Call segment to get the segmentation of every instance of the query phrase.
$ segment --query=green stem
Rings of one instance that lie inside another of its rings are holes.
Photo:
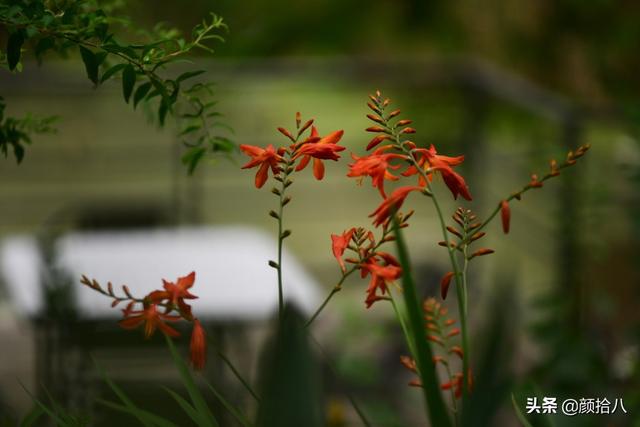
[[[413,359],[415,360],[417,359],[415,347],[412,340],[411,335],[407,326],[405,318],[400,312],[394,299],[391,289],[389,289],[389,293],[390,301],[397,319],[399,322],[403,331],[404,337],[405,335],[405,340],[409,346],[409,350]]]
[[[336,293],[340,291],[343,283],[345,279],[349,276],[355,271],[359,269],[363,262],[367,261],[386,240],[387,236],[391,233],[391,229],[387,229],[389,230],[384,231],[380,239],[373,248],[368,252],[371,254],[363,258],[359,255],[359,263],[354,266],[345,273],[338,283],[332,290],[311,318],[306,324],[305,327],[309,327],[311,324],[318,316]]]
[[[483,230],[495,217],[501,210],[501,200],[494,209],[486,219],[482,222],[480,226],[475,228],[473,235]],[[528,184],[518,191],[512,194],[508,197],[503,200],[509,202],[514,199],[520,199],[523,194],[530,190],[534,188],[538,188],[540,187],[535,187],[529,184]],[[556,175],[549,173],[540,178],[539,182],[542,183],[551,178],[558,175]],[[558,166],[558,171],[566,168],[572,165],[566,161]],[[467,236],[460,244],[468,244],[470,239],[471,235]]]
[[[278,215],[278,243],[277,266],[278,288],[279,318],[282,322],[284,311],[284,297],[283,292],[282,269],[282,257],[283,241],[282,237],[283,227],[283,195],[285,191],[285,187],[284,183],[286,179],[286,173],[285,178],[282,182]]]
[[[465,280],[464,281],[455,254],[456,249],[451,247],[444,216],[436,195],[433,191],[430,182],[430,180],[425,171],[418,163],[415,158],[412,151],[407,149],[400,141],[399,135],[396,130],[391,130],[397,146],[407,155],[409,160],[412,164],[419,172],[426,183],[426,187],[437,213],[441,230],[446,246],[453,271],[456,285],[456,290],[458,297],[458,310],[460,315],[460,319],[463,353],[463,401],[465,400],[468,392],[467,388],[469,367],[470,353],[468,337],[466,309],[467,303],[466,299],[467,292]]]
[[[287,183],[290,172],[291,155],[287,154],[287,157],[284,162],[285,163],[283,173],[280,175],[281,179],[281,183],[279,193],[279,208],[277,216],[278,224],[278,245],[277,262],[278,294],[279,320],[282,321],[284,313],[284,299],[283,288],[282,265],[283,242],[285,237],[283,234],[283,218],[286,188],[288,187]]]
[[[309,320],[305,323],[305,328],[308,328],[319,315],[335,294],[339,292],[342,288],[342,284],[346,279],[349,276],[358,269],[356,265],[349,270],[345,273],[343,275],[338,283],[337,283],[323,302],[317,309]]]
[[[241,383],[257,402],[261,400],[249,384],[243,377],[235,367],[231,361],[222,352],[217,346],[215,342],[209,337],[207,337],[207,340],[210,345],[215,351],[216,353],[223,361],[231,371],[239,382]]]

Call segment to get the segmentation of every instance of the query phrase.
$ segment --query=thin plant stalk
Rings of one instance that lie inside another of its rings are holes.
[[[357,270],[357,266],[355,266],[344,273],[339,282],[335,285],[331,291],[320,306],[316,310],[309,320],[305,323],[305,328],[308,328],[319,315],[330,301],[334,295],[342,289],[342,285],[346,278],[350,276],[354,272]]]
[[[409,160],[417,169],[426,183],[426,188],[435,208],[448,253],[454,276],[458,298],[458,308],[460,319],[463,354],[463,402],[468,393],[469,354],[470,353],[468,337],[467,323],[466,278],[465,279],[466,269],[461,271],[454,253],[456,249],[451,247],[449,237],[447,231],[443,213],[437,198],[431,187],[430,180],[424,169],[419,165],[414,156],[412,151],[408,149],[400,141],[400,137],[398,132],[387,125],[387,129],[391,132],[395,140],[396,145],[404,151],[408,156]]]
[[[423,388],[423,396],[425,400],[426,410],[432,426],[445,427],[451,426],[451,421],[447,413],[446,407],[440,389],[433,360],[433,353],[429,344],[424,335],[424,316],[411,272],[409,256],[401,229],[398,222],[396,213],[393,213],[393,228],[396,239],[399,260],[402,268],[402,276],[403,294],[410,327],[412,342],[415,347],[416,364]]]

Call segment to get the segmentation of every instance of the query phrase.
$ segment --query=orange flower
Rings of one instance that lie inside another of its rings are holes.
[[[373,303],[384,298],[376,292],[380,291],[382,295],[387,294],[387,283],[394,281],[401,277],[402,270],[398,262],[394,257],[387,253],[379,252],[361,266],[361,271],[364,278],[369,274],[372,276],[366,292],[367,296],[365,302],[368,309]],[[378,264],[378,258],[381,258],[384,264]]]
[[[321,159],[339,160],[338,152],[342,151],[346,148],[337,144],[343,135],[343,130],[335,131],[324,137],[320,137],[316,128],[312,125],[310,137],[300,145],[294,159],[303,156],[295,171],[302,171],[308,164],[311,158],[314,158],[313,173],[317,180],[321,180],[324,176],[324,165]]]
[[[373,224],[376,226],[383,224],[393,214],[400,209],[406,198],[411,191],[421,191],[423,188],[416,186],[406,186],[395,189],[379,206],[369,217],[375,217]]]
[[[503,230],[505,234],[508,234],[510,229],[510,207],[508,201],[504,200],[501,203],[501,217]]]
[[[405,155],[383,152],[393,147],[390,144],[377,149],[370,155],[359,157],[352,155],[355,162],[349,165],[350,170],[347,175],[349,177],[361,177],[370,176],[372,179],[372,185],[378,189],[383,198],[386,197],[384,189],[384,181],[387,180],[395,181],[399,179],[388,171],[390,169],[397,170],[401,165],[391,165],[390,161],[394,159],[406,159]]]
[[[151,337],[157,328],[166,335],[173,337],[179,336],[179,333],[174,329],[163,322],[168,321],[177,321],[181,319],[181,316],[177,316],[160,313],[157,309],[157,304],[147,304],[144,309],[139,311],[125,310],[124,312],[126,317],[119,322],[120,326],[126,329],[133,329],[144,323],[144,333],[146,338]]]
[[[150,293],[147,298],[152,302],[155,303],[161,302],[165,300],[174,306],[179,308],[180,312],[187,320],[191,318],[191,307],[183,301],[186,299],[197,299],[198,297],[190,293],[189,290],[193,285],[195,280],[195,272],[192,272],[188,275],[183,277],[179,277],[176,283],[169,282],[163,279],[163,283],[164,291],[157,290]]]
[[[204,368],[206,361],[206,333],[199,320],[195,319],[193,323],[193,327],[190,345],[190,361],[195,370],[201,370]]]
[[[278,163],[283,160],[283,159],[270,143],[265,149],[255,146],[241,144],[240,148],[245,154],[251,157],[250,161],[241,168],[246,169],[260,166],[255,178],[255,186],[258,188],[262,188],[268,177],[269,167],[274,175],[279,173],[281,169]]]
[[[345,272],[346,270],[344,262],[342,258],[343,255],[350,242],[355,231],[355,227],[345,231],[340,235],[331,234],[332,244],[332,249],[333,253],[339,264],[342,271]]]
[[[445,183],[452,193],[455,200],[460,195],[468,200],[472,199],[468,188],[462,176],[453,171],[453,167],[461,164],[464,160],[464,156],[453,157],[438,155],[435,148],[432,144],[429,149],[419,148],[413,150],[422,155],[418,162],[421,168],[428,163],[429,169],[440,172]],[[417,169],[411,165],[403,174],[403,176],[410,176],[418,173]],[[420,185],[427,185],[421,177],[419,180]]]

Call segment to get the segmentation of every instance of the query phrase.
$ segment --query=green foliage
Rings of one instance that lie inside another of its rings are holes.
[[[402,278],[403,294],[409,320],[411,339],[410,343],[415,352],[414,356],[423,387],[423,393],[428,416],[432,426],[451,426],[451,422],[441,393],[435,369],[432,350],[424,335],[423,315],[412,274],[408,252],[400,226],[396,217],[394,215],[394,234],[396,238],[399,259],[402,269]]]
[[[188,148],[182,160],[192,172],[206,153],[230,153],[235,148],[230,140],[214,131],[214,128],[225,128],[217,120],[221,115],[214,110],[212,85],[192,80],[202,74],[204,70],[188,70],[173,78],[178,71],[177,62],[198,50],[213,54],[212,42],[224,40],[219,33],[227,28],[221,17],[212,14],[193,29],[189,39],[182,37],[179,31],[159,25],[149,32],[133,28],[127,18],[112,16],[116,6],[94,0],[71,0],[60,2],[21,0],[11,0],[0,4],[0,24],[9,34],[7,45],[0,58],[3,67],[11,71],[21,71],[24,54],[31,50],[39,63],[50,51],[65,56],[77,50],[83,62],[87,77],[95,87],[120,77],[124,102],[129,103],[132,96],[134,109],[143,101],[154,109],[159,125],[164,126],[168,115],[187,123],[179,135]],[[20,161],[25,153],[21,142],[29,140],[24,128],[23,135],[15,142],[11,142],[17,157]],[[133,43],[122,41],[116,34],[114,28],[134,34],[140,39]],[[6,156],[6,142],[3,149]]]
[[[260,371],[261,375],[260,402],[257,415],[256,425],[260,427],[296,427],[300,426],[313,427],[323,425],[322,396],[319,380],[318,367],[308,341],[308,337],[301,318],[290,306],[286,306],[283,313],[282,319],[278,324],[277,334],[267,346],[262,362]]]
[[[10,147],[16,160],[19,164],[23,159],[25,151],[25,145],[31,143],[30,134],[35,133],[40,134],[53,132],[52,124],[57,118],[53,116],[38,118],[28,115],[23,118],[5,117],[5,112],[6,104],[3,97],[0,96],[0,151],[7,159]]]
[[[34,408],[21,422],[21,427],[34,425],[44,414],[52,421],[55,427],[85,427],[90,424],[90,420],[87,416],[74,414],[60,405],[49,393],[45,388],[45,390],[48,400],[48,404],[43,402],[24,388],[31,398],[34,404]]]
[[[187,365],[178,352],[170,338],[166,337],[167,344],[170,350],[174,363],[178,369],[183,383],[190,397],[191,403],[185,400],[177,401],[181,406],[198,426],[203,427],[218,427],[219,423],[209,408],[204,397],[196,385],[193,377]],[[173,396],[179,396],[174,393]]]

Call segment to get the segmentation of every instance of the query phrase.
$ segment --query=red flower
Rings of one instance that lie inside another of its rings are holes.
[[[423,188],[416,186],[406,186],[395,189],[379,206],[369,217],[375,217],[373,224],[376,226],[383,224],[390,216],[400,209],[406,198],[411,191],[419,191]]]
[[[195,370],[201,370],[204,368],[206,361],[206,334],[199,320],[195,319],[193,323],[193,327],[190,345],[190,361]]]
[[[397,261],[390,254],[382,253],[378,253],[361,266],[362,271],[364,276],[371,273],[371,279],[367,291],[367,297],[365,301],[367,308],[370,308],[373,303],[384,298],[377,294],[378,290],[383,295],[387,293],[387,283],[394,281],[401,277],[402,270]],[[378,264],[377,257],[381,257],[385,263],[384,265]]]
[[[335,131],[324,137],[320,137],[315,126],[312,126],[311,134],[309,138],[301,144],[293,159],[303,156],[302,159],[296,168],[296,171],[301,171],[307,166],[311,158],[314,157],[313,173],[316,179],[321,180],[324,176],[324,165],[321,159],[339,160],[338,152],[342,151],[346,148],[337,144],[343,134],[343,130]]]
[[[501,203],[501,217],[503,230],[506,235],[509,231],[510,227],[510,207],[508,201],[504,200]]]
[[[188,289],[193,286],[195,279],[195,272],[191,272],[189,275],[178,278],[177,283],[169,282],[163,279],[163,283],[164,291],[157,290],[150,293],[147,298],[152,302],[155,303],[161,302],[165,300],[169,303],[176,307],[178,307],[181,313],[187,320],[191,318],[191,307],[183,301],[186,299],[197,299],[198,297],[190,293]]]
[[[351,240],[353,235],[355,231],[355,227],[345,231],[340,235],[331,234],[332,244],[332,249],[333,253],[339,264],[342,271],[345,272],[346,268],[342,257]]]
[[[166,335],[173,337],[176,337],[180,334],[175,330],[163,322],[168,321],[177,321],[181,319],[181,316],[177,316],[160,313],[157,309],[157,304],[147,304],[143,310],[136,311],[126,310],[124,312],[126,317],[119,322],[120,326],[126,329],[133,329],[144,323],[144,333],[146,338],[151,337],[157,328]]]
[[[429,149],[414,149],[423,156],[418,161],[420,167],[424,167],[425,163],[428,163],[431,170],[440,172],[445,183],[452,193],[455,200],[460,195],[468,200],[472,199],[468,188],[462,176],[453,171],[453,167],[461,164],[464,160],[464,156],[453,157],[438,155],[435,148],[432,144]],[[414,166],[410,166],[403,174],[405,176],[411,176],[418,172]],[[420,185],[425,185],[424,180],[420,177]]]
[[[241,168],[244,169],[260,166],[255,178],[255,185],[257,188],[261,188],[267,180],[269,167],[274,175],[279,173],[281,169],[278,163],[283,160],[270,143],[265,149],[255,146],[241,144],[240,148],[245,154],[251,157],[250,161]]]
[[[390,161],[394,159],[406,159],[405,155],[390,153],[383,153],[388,149],[393,147],[388,145],[377,149],[371,154],[363,157],[351,156],[356,161],[349,165],[350,169],[347,175],[349,177],[360,177],[371,176],[373,187],[377,187],[382,197],[386,197],[384,189],[384,180],[390,180],[395,181],[399,179],[388,171],[390,169],[397,170],[401,165],[391,165]]]

